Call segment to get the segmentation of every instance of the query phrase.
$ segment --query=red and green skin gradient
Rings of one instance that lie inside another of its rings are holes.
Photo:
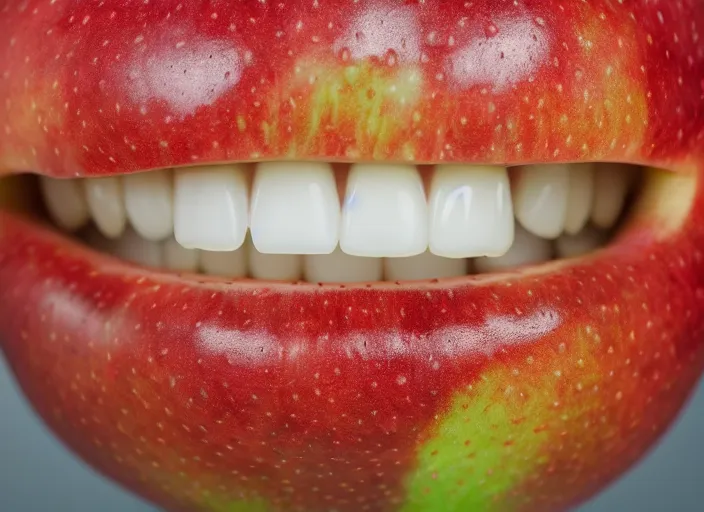
[[[704,369],[704,127],[704,2],[693,0],[492,1],[298,0],[234,2],[7,0],[0,4],[0,169],[65,177],[110,175],[171,166],[266,159],[496,163],[616,161],[667,169],[659,172],[620,236],[607,248],[589,256],[510,273],[422,283],[372,283],[346,286],[225,280],[142,269],[101,254],[5,207],[0,212],[0,343],[25,394],[53,431],[94,468],[168,510],[222,512],[335,511],[546,511],[567,509],[589,498],[629,468],[664,433]]]

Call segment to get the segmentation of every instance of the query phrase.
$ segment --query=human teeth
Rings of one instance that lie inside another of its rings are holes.
[[[169,269],[178,271],[189,272],[197,272],[199,264],[199,251],[194,249],[188,249],[180,245],[173,237],[168,239],[164,243],[164,266]]]
[[[542,238],[553,239],[560,235],[564,228],[565,224],[569,183],[569,171],[567,165],[532,165],[521,168],[517,174],[517,180],[513,194],[515,215],[522,226],[530,232]]]
[[[609,228],[613,226],[618,218],[624,204],[628,189],[629,181],[630,176],[627,167],[619,164],[602,164],[596,167],[595,178],[595,193],[591,218],[592,222],[598,227],[605,228]]]
[[[241,164],[165,170],[82,180],[39,179],[47,207],[61,228],[76,231],[92,218],[96,221],[78,234],[92,246],[141,265],[236,278],[248,276],[264,280],[327,282],[413,281],[460,276],[475,271],[488,272],[539,263],[557,256],[564,259],[584,255],[603,245],[624,207],[634,175],[622,164],[587,164],[531,165],[508,171],[505,167],[463,164],[442,164],[434,167],[427,202],[420,170],[407,164],[353,164],[349,169],[322,162],[269,162],[257,164],[250,201],[248,168]],[[340,208],[337,191],[346,178],[344,205]]]
[[[206,274],[232,278],[246,277],[247,273],[247,249],[243,246],[234,251],[225,252],[221,251],[200,251],[200,266]]]
[[[304,257],[304,276],[306,281],[318,283],[340,283],[381,281],[383,274],[383,258],[353,256],[345,253],[337,247],[334,252],[328,255],[308,255]]]
[[[130,174],[123,177],[123,183],[127,216],[134,230],[147,240],[160,241],[165,239],[173,233],[173,189],[171,173],[165,170],[153,171]]]
[[[179,244],[186,248],[214,251],[232,251],[243,245],[248,225],[248,187],[244,167],[239,165],[214,166],[185,168],[176,170],[174,180],[174,235]]]
[[[606,233],[592,226],[587,226],[577,234],[573,235],[563,235],[555,241],[555,249],[558,258],[570,258],[580,256],[592,252],[603,244],[606,239]]]
[[[565,231],[569,234],[576,234],[584,227],[589,219],[592,207],[594,188],[594,164],[572,164],[569,170],[569,185],[567,197],[567,206],[565,222]]]
[[[124,231],[126,224],[126,215],[122,185],[120,179],[116,177],[104,177],[98,178],[88,179],[84,181],[87,203],[92,217],[96,225],[105,236],[109,238],[118,238]]]
[[[255,175],[252,194],[251,221],[251,231],[253,243],[259,252],[271,254],[330,254],[338,243],[340,217],[340,208],[335,179],[332,168],[329,163],[315,162],[265,162],[259,164]]]
[[[296,281],[301,278],[303,270],[303,256],[299,254],[271,254],[259,252],[251,242],[245,245],[248,249],[249,265],[249,270],[252,277],[256,279],[288,281]]]
[[[145,239],[132,229],[128,228],[116,242],[114,248],[116,255],[122,259],[132,262],[139,265],[151,267],[161,267],[163,263],[163,248],[161,244],[156,242]]]
[[[512,268],[514,267],[543,262],[551,259],[552,255],[552,245],[550,241],[530,233],[516,223],[514,242],[509,251],[499,257],[482,257],[474,260],[475,269],[479,272],[484,273]]]
[[[87,203],[79,180],[57,179],[41,177],[40,184],[45,203],[50,215],[56,224],[61,228],[67,231],[74,231],[85,225],[88,221],[90,217]]]
[[[412,256],[424,252],[428,243],[428,209],[421,179],[416,167],[400,164],[353,164],[350,169],[343,208],[340,247],[348,255],[379,257],[385,256],[392,257]]]
[[[468,273],[468,260],[463,258],[445,258],[427,251],[416,256],[401,258],[390,258],[384,259],[384,276],[386,280],[391,281],[422,280],[447,278],[465,275]]]
[[[506,252],[513,242],[514,220],[509,181],[507,170],[502,167],[459,165],[441,165],[436,167],[431,184],[429,241],[430,251],[436,255],[454,258],[482,256],[486,255],[498,256]]]

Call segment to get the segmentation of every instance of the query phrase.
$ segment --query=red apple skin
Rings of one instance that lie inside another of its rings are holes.
[[[105,2],[99,4],[61,2],[5,2],[0,17],[1,168],[6,172],[28,170],[56,176],[100,175],[195,163],[273,158],[347,160],[469,161],[503,163],[610,160],[661,166],[699,176],[693,204],[681,224],[664,229],[661,211],[638,219],[611,248],[590,257],[534,272],[424,284],[374,284],[345,287],[222,281],[139,269],[98,254],[7,211],[0,213],[0,341],[22,388],[47,423],[80,456],[111,478],[170,510],[324,511],[563,510],[588,498],[631,466],[669,426],[704,368],[704,194],[704,44],[698,32],[704,24],[703,2],[518,2],[298,2]]]
[[[704,143],[704,35],[704,5],[698,0],[652,2],[645,0],[572,2],[548,1],[477,1],[313,0],[216,2],[165,0],[154,2],[105,0],[99,7],[91,2],[8,0],[0,14],[0,96],[6,100],[0,106],[0,170],[29,170],[59,176],[97,175],[218,161],[277,159],[464,161],[519,163],[554,161],[621,160],[670,166],[679,158],[701,154]]]
[[[509,275],[504,279],[466,278],[448,284],[331,286],[217,282],[157,273],[122,264],[4,212],[0,216],[0,338],[6,355],[27,397],[59,437],[97,469],[169,510],[500,510],[562,510],[587,498],[632,465],[665,430],[689,394],[704,365],[704,262],[699,248],[704,241],[704,196],[699,188],[694,209],[680,233],[658,243],[645,223],[604,253],[547,272]]]

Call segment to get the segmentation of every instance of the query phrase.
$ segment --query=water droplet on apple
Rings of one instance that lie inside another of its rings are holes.
[[[390,67],[394,67],[398,62],[398,55],[394,50],[390,49],[386,52],[385,59],[385,63]]]
[[[351,53],[349,48],[345,47],[342,47],[344,48],[341,48],[338,54],[339,58],[342,62],[347,62],[349,61],[351,57]]]
[[[493,22],[490,21],[484,25],[484,31],[487,38],[493,37],[497,35],[499,31],[498,28]]]

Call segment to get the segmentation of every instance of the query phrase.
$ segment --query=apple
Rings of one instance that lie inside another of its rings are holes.
[[[276,159],[347,161],[480,162],[513,165],[540,162],[617,161],[664,169],[630,222],[608,248],[588,256],[509,273],[421,283],[373,283],[344,286],[234,281],[146,270],[101,254],[7,207],[0,211],[0,341],[25,395],[56,434],[95,469],[166,509],[189,511],[368,511],[563,510],[584,501],[630,468],[667,429],[704,369],[704,41],[704,3],[699,1],[593,0],[589,2],[462,0],[117,1],[7,0],[0,11],[0,169],[66,177],[108,175],[198,163]]]

